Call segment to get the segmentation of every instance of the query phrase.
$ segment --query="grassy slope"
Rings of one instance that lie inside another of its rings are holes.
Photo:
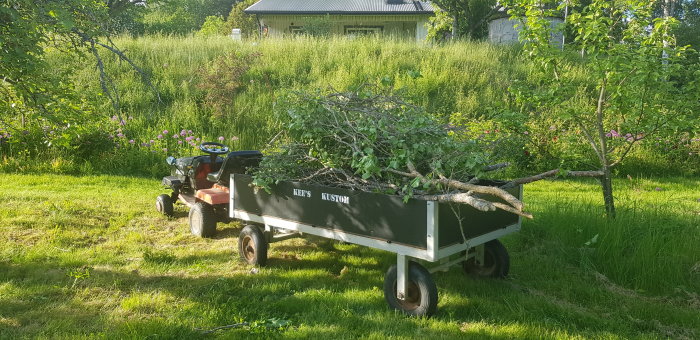
[[[511,278],[504,281],[466,279],[459,268],[434,275],[440,293],[439,313],[430,320],[408,318],[388,310],[381,289],[384,272],[395,259],[391,254],[352,245],[292,240],[272,245],[269,266],[253,274],[250,267],[239,262],[234,250],[239,225],[221,225],[216,239],[199,239],[188,234],[185,208],[179,206],[176,219],[166,220],[153,210],[154,197],[162,191],[156,180],[107,176],[89,177],[4,175],[0,188],[0,299],[0,338],[53,337],[162,338],[200,336],[196,328],[209,328],[244,321],[254,322],[274,318],[289,319],[293,326],[280,332],[258,327],[220,331],[214,334],[225,337],[247,336],[305,338],[459,338],[464,336],[506,338],[692,338],[700,336],[700,253],[696,250],[700,240],[700,180],[626,180],[617,182],[621,218],[611,223],[600,217],[600,199],[594,185],[578,182],[542,182],[526,187],[526,200],[537,219],[525,223],[523,231],[504,239],[512,258]],[[595,245],[583,245],[596,234],[600,234]]]
[[[104,57],[107,71],[118,86],[123,115],[135,117],[125,128],[125,134],[139,142],[151,140],[163,130],[176,131],[191,129],[199,136],[239,136],[239,148],[261,148],[277,131],[273,108],[275,99],[291,90],[337,89],[344,90],[364,84],[378,84],[382,78],[389,79],[395,88],[400,89],[431,113],[448,116],[455,112],[483,116],[508,106],[511,99],[506,91],[513,79],[526,77],[527,65],[518,58],[515,49],[498,48],[486,43],[464,42],[442,46],[421,46],[403,41],[364,39],[269,39],[258,42],[235,42],[226,37],[183,37],[147,36],[135,39],[117,38],[114,42],[145,70],[151,74],[151,79],[160,92],[161,103],[128,64],[105,52]],[[205,101],[205,91],[198,86],[204,81],[203,75],[211,61],[234,51],[260,54],[246,74],[240,79],[240,90],[232,94],[234,101],[223,117],[213,116],[211,105]],[[112,115],[111,103],[102,95],[97,73],[92,60],[87,57],[79,59],[52,52],[50,60],[55,69],[67,70],[81,91],[105,118]],[[420,72],[420,77],[415,79],[408,72]]]

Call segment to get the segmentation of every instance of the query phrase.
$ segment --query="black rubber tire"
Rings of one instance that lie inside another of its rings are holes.
[[[509,273],[509,268],[510,264],[509,255],[506,249],[499,240],[492,240],[484,244],[484,262],[483,267],[477,264],[474,258],[472,258],[462,263],[465,273],[476,278],[497,278],[502,279],[507,277]]]
[[[212,206],[203,202],[197,202],[190,208],[189,215],[189,220],[190,230],[193,235],[206,238],[214,236],[216,232],[217,219]]]
[[[170,196],[166,194],[162,194],[157,197],[156,202],[156,210],[160,213],[166,216],[171,217],[173,216],[174,211],[173,202]]]
[[[428,270],[417,263],[409,262],[409,280],[407,296],[406,300],[399,300],[396,296],[397,272],[396,265],[392,265],[386,273],[384,283],[384,293],[386,301],[392,309],[399,310],[410,316],[423,317],[431,317],[437,310],[438,295],[437,288]]]
[[[263,232],[256,226],[250,225],[246,225],[239,234],[238,249],[240,258],[247,263],[252,265],[265,266],[267,259],[268,247],[268,243],[264,236]]]

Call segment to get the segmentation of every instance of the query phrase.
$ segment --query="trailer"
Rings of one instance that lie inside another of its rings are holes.
[[[412,316],[430,316],[436,312],[438,292],[430,273],[446,270],[460,264],[467,274],[482,277],[504,278],[509,272],[509,255],[498,238],[521,230],[521,216],[500,210],[483,212],[467,205],[412,199],[405,200],[399,196],[293,182],[282,182],[266,190],[252,186],[252,177],[244,174],[231,173],[228,189],[228,217],[246,223],[239,235],[238,250],[242,259],[252,265],[262,265],[266,263],[269,244],[308,234],[396,253],[396,264],[389,267],[384,280],[384,295],[389,306]],[[518,198],[522,198],[522,185],[506,190]],[[476,184],[498,186],[504,183],[496,181],[482,181]],[[493,196],[483,195],[479,197],[494,201],[501,201]]]

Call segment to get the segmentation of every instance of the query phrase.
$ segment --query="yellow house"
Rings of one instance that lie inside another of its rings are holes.
[[[302,33],[312,25],[319,26],[320,22],[330,34],[354,36],[372,34],[424,41],[427,34],[427,26],[428,20],[434,13],[432,5],[426,1],[398,0],[325,0],[321,1],[307,0],[261,0],[246,9],[245,13],[256,15],[262,36],[281,36]]]

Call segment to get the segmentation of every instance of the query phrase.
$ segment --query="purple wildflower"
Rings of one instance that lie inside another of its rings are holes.
[[[160,134],[156,137],[159,139],[162,139],[163,137],[164,136]]]
[[[111,117],[111,120],[116,121],[118,120],[118,117],[115,115]]]
[[[134,139],[130,140],[129,141],[130,144],[134,144],[136,142],[133,140]]]
[[[117,134],[117,137],[121,138],[124,137],[124,134],[120,132],[120,133]]]
[[[178,134],[174,134],[173,137],[174,138],[179,138],[179,135]]]
[[[182,140],[178,140],[178,144],[182,144]]]
[[[218,138],[219,141],[223,141],[226,139],[222,136],[221,136],[219,137]]]
[[[170,132],[167,130],[163,130],[163,134],[166,135]]]
[[[182,131],[181,129],[180,135],[182,136],[186,136],[187,132],[187,131],[183,129]]]
[[[154,140],[150,140],[149,142],[150,144],[154,144],[156,142]]]

